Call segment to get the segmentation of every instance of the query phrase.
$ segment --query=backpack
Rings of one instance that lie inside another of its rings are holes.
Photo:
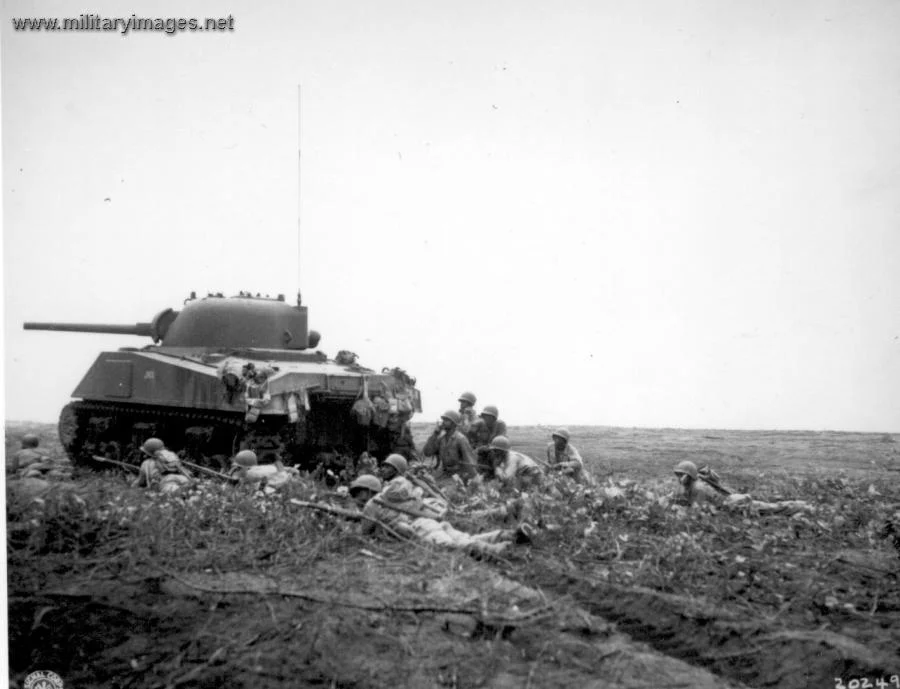
[[[355,365],[358,359],[358,355],[355,353],[348,350],[340,350],[337,355],[335,361],[337,364],[351,366]]]
[[[351,414],[359,425],[364,426],[369,426],[373,421],[375,413],[375,406],[369,398],[368,385],[368,377],[363,375],[363,381],[360,396],[353,405],[351,409]]]
[[[395,400],[398,413],[402,416],[408,417],[411,416],[414,410],[413,404],[410,402],[408,394],[405,390],[401,392],[397,393]]]
[[[164,449],[158,451],[155,456],[159,463],[162,473],[172,473],[180,471],[181,464],[180,460],[176,454],[169,450]]]
[[[383,428],[387,425],[389,414],[393,405],[393,397],[387,385],[382,382],[383,393],[375,396],[373,399],[374,406],[373,423],[379,427]]]

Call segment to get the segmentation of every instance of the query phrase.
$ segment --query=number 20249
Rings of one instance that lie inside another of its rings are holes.
[[[890,675],[888,680],[882,677],[873,681],[865,677],[852,679],[845,684],[841,678],[835,678],[835,689],[886,689],[889,687],[900,689],[900,675]]]

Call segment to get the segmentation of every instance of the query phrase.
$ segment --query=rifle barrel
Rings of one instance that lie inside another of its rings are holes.
[[[181,463],[187,467],[207,474],[230,482],[237,482],[240,480],[235,477],[229,476],[225,474],[182,459]]]
[[[112,464],[118,466],[135,471],[140,471],[140,468],[132,464],[95,455],[91,457],[96,461]]]

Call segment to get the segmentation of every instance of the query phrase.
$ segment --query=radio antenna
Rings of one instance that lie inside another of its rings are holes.
[[[297,161],[297,189],[298,193],[297,202],[297,301],[299,306],[302,302],[301,297],[301,232],[301,217],[302,211],[301,188],[301,160],[302,156],[301,151],[301,146],[302,142],[301,135],[301,87],[298,83],[297,90],[297,113],[298,135],[297,148],[298,146]]]

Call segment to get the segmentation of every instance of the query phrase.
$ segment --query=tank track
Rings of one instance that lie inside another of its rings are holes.
[[[118,415],[139,416],[146,418],[198,421],[205,420],[227,425],[243,426],[243,415],[235,412],[218,412],[214,411],[204,412],[193,410],[185,410],[169,407],[140,406],[105,402],[87,401],[77,401],[68,406],[75,406],[78,415],[84,413],[92,415]]]
[[[338,448],[356,455],[367,446],[367,438],[348,428],[350,402],[342,399],[340,405],[323,401],[317,405],[318,411],[299,424],[291,424],[285,416],[266,416],[256,423],[246,424],[243,413],[118,403],[102,401],[83,400],[72,402],[61,410],[58,430],[61,442],[73,463],[97,469],[109,467],[92,459],[97,456],[137,465],[142,459],[139,447],[147,437],[156,436],[163,440],[167,447],[192,462],[218,469],[224,468],[229,458],[242,449],[253,449],[263,463],[281,459],[287,464],[315,466],[317,453]],[[186,432],[191,426],[210,430],[209,438],[204,441],[201,449],[187,447]]]
[[[140,442],[145,439],[135,435],[135,428],[142,425],[163,438],[169,448],[175,451],[183,449],[186,429],[193,426],[204,426],[213,428],[212,444],[206,457],[193,457],[210,466],[217,466],[218,462],[209,460],[213,455],[222,454],[228,456],[233,455],[235,442],[245,431],[243,415],[235,413],[120,404],[87,400],[71,402],[61,411],[58,430],[61,443],[73,463],[99,468],[99,464],[91,458],[96,455],[131,463],[138,463]],[[226,444],[225,437],[231,441]]]

